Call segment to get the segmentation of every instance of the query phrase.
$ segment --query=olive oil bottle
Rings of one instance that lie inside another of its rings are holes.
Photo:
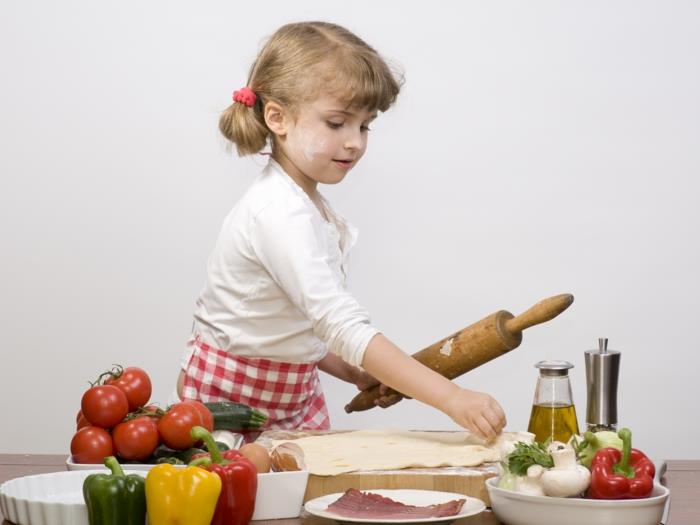
[[[533,405],[528,428],[528,431],[534,433],[536,442],[544,442],[548,439],[555,441],[567,442],[573,434],[579,433],[575,408],[573,404],[567,405]]]
[[[556,441],[567,442],[573,434],[578,434],[579,430],[575,408],[573,403],[568,371],[574,365],[565,361],[540,361],[535,366],[540,370],[528,427],[528,431],[534,433],[536,442]]]

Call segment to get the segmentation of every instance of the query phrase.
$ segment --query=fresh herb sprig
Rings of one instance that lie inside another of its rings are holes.
[[[522,476],[526,475],[529,467],[535,464],[539,464],[545,468],[552,468],[554,464],[552,457],[547,451],[546,445],[541,443],[529,443],[519,442],[515,444],[515,450],[509,454],[507,458],[508,462],[508,468],[510,472],[516,475]]]
[[[586,451],[586,449],[590,447],[590,443],[585,437],[581,439],[574,436],[570,443],[575,452],[577,461],[580,462],[582,458]]]

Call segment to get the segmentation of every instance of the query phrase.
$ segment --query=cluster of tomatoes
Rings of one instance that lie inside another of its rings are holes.
[[[149,458],[160,444],[176,450],[184,450],[195,445],[189,433],[193,426],[201,426],[212,432],[214,424],[213,416],[207,407],[198,401],[186,401],[173,405],[166,410],[148,404],[153,389],[148,374],[139,367],[117,367],[101,375],[97,382],[82,395],[81,408],[76,417],[77,430],[71,441],[72,460],[77,463],[102,463],[104,457],[114,455],[126,461],[143,461]]]

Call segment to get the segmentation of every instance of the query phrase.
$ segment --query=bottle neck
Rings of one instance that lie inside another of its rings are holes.
[[[568,374],[560,375],[540,374],[538,380],[533,404],[537,405],[552,406],[569,406],[573,405],[571,388]]]

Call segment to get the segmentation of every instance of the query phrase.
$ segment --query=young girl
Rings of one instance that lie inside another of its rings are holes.
[[[269,418],[266,428],[295,429],[329,429],[330,422],[318,375],[319,369],[363,389],[381,383],[444,412],[460,425],[487,439],[499,434],[506,422],[502,408],[490,395],[461,388],[408,356],[371,325],[368,314],[346,289],[348,252],[356,242],[357,230],[333,210],[316,186],[340,183],[365,153],[370,123],[396,100],[400,86],[387,65],[369,45],[343,27],[319,21],[284,25],[266,43],[250,70],[247,86],[235,92],[232,105],[220,117],[220,131],[235,145],[240,156],[256,154],[271,144],[269,164],[227,216],[209,261],[205,288],[195,306],[193,332],[178,380],[179,397],[207,401],[234,400],[264,411]],[[386,407],[397,399],[385,395],[378,404]]]

